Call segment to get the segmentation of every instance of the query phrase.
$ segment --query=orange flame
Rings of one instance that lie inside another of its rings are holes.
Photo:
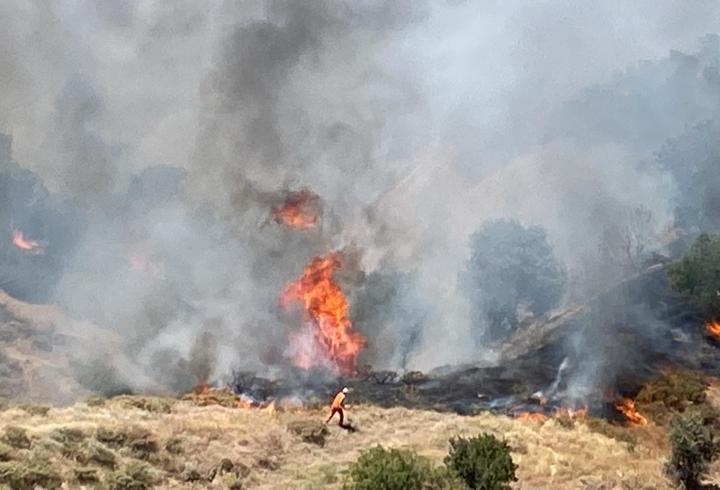
[[[276,405],[274,400],[271,402],[263,409],[267,414],[271,415],[275,414],[276,410]]]
[[[14,229],[12,233],[12,243],[18,248],[32,255],[40,255],[44,253],[44,248],[39,242],[24,237],[24,235],[22,231],[18,229]]]
[[[542,413],[536,412],[521,412],[515,415],[515,417],[517,420],[525,422],[533,422],[542,423],[546,421],[548,417]]]
[[[564,407],[560,407],[556,409],[555,414],[555,418],[562,417],[567,417],[573,419],[583,419],[587,418],[588,410],[587,406],[582,407],[584,408],[575,409]]]
[[[324,257],[314,258],[306,267],[302,276],[288,285],[282,293],[280,299],[281,306],[287,307],[291,302],[298,302],[303,305],[306,318],[309,322],[309,328],[303,332],[296,332],[290,335],[290,345],[289,354],[296,366],[307,369],[311,367],[325,365],[329,362],[335,370],[345,374],[355,373],[358,354],[365,345],[365,339],[352,329],[352,324],[349,318],[349,304],[346,296],[333,279],[333,272],[341,267],[340,254],[334,253]]]
[[[720,338],[720,323],[716,320],[714,320],[706,324],[706,331],[711,335],[717,338]]]
[[[254,408],[254,404],[250,400],[243,398],[237,398],[235,402],[236,408],[243,408],[245,409]]]
[[[193,393],[197,395],[205,395],[209,394],[212,388],[211,388],[210,384],[206,382],[202,382],[193,389]]]
[[[318,196],[306,190],[290,194],[281,208],[276,207],[272,209],[271,215],[277,223],[283,224],[289,227],[299,229],[310,229],[315,227],[319,221]]]
[[[633,400],[626,398],[623,399],[615,404],[615,408],[623,414],[629,422],[633,425],[647,425],[648,421],[647,418],[640,413],[635,409],[635,403]]]

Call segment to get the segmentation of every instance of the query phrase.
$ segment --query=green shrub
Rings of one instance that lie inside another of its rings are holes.
[[[123,428],[120,429],[108,428],[101,426],[96,429],[95,436],[96,440],[116,449],[123,446],[129,438],[128,433],[131,429]]]
[[[510,488],[509,482],[517,480],[515,473],[517,466],[513,463],[510,453],[510,449],[506,442],[500,440],[489,434],[485,434],[467,439],[461,437],[450,439],[450,450],[445,459],[445,463],[448,468],[461,477],[470,488],[482,490],[502,490]]]
[[[329,431],[326,425],[321,422],[306,420],[297,420],[289,423],[287,427],[290,432],[299,436],[304,442],[319,445],[317,446],[324,447]]]
[[[15,490],[32,490],[38,487],[48,489],[56,489],[60,487],[62,483],[62,479],[58,473],[46,464],[35,463],[7,462],[2,462],[0,465],[0,483],[6,484],[11,488]]]
[[[13,457],[13,448],[4,443],[0,442],[0,462],[8,461],[12,459]]]
[[[3,441],[9,445],[15,448],[22,449],[27,449],[31,447],[31,442],[27,434],[27,432],[25,428],[14,426],[9,426],[5,428],[3,437]]]
[[[411,451],[394,449],[386,449],[381,446],[376,447],[362,451],[360,456],[351,466],[349,472],[349,482],[344,487],[355,490],[378,490],[437,489],[458,490],[464,488],[463,484],[445,468],[435,468],[428,459],[422,457]]]
[[[720,316],[720,304],[717,300],[717,292],[720,288],[720,237],[712,237],[706,234],[701,234],[697,239],[686,256],[681,260],[671,265],[669,269],[669,277],[672,288],[682,294],[708,317],[713,318]]]
[[[27,404],[18,406],[18,408],[33,416],[46,416],[50,409],[50,407],[45,405],[40,405]]]
[[[640,391],[635,398],[636,405],[642,413],[651,417],[655,423],[665,425],[677,413],[681,413],[692,407],[706,406],[706,384],[700,377],[692,373],[680,372],[670,374],[647,383]]]
[[[713,460],[717,457],[719,448],[714,440],[712,430],[704,422],[701,414],[689,412],[675,416],[671,422],[669,436],[672,448],[670,457],[665,466],[666,474],[672,478],[676,483],[681,484],[688,489],[698,488],[700,478],[708,469]]]
[[[637,439],[634,432],[628,431],[626,427],[609,423],[606,419],[593,417],[588,417],[585,421],[586,427],[593,432],[601,434],[605,436],[627,444],[629,448],[633,448],[637,442]]]
[[[75,478],[79,483],[83,484],[94,483],[99,481],[99,474],[97,468],[85,467],[82,467],[73,469],[73,474]]]
[[[49,435],[50,438],[60,443],[65,444],[77,444],[81,443],[85,440],[86,436],[82,430],[76,428],[68,427],[62,427],[53,430]]]
[[[151,467],[144,463],[140,462],[129,462],[122,471],[115,472],[109,475],[107,481],[110,490],[143,490],[151,488],[158,482],[158,477],[154,473]]]

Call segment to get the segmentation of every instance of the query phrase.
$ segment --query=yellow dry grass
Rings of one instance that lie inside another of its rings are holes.
[[[662,430],[653,426],[627,429],[635,432],[638,442],[632,445],[592,432],[582,421],[567,429],[552,419],[544,423],[526,422],[487,413],[469,417],[450,414],[401,408],[384,409],[371,406],[354,406],[347,412],[360,430],[351,434],[332,424],[325,447],[305,443],[285,429],[288,423],[295,420],[322,420],[326,413],[319,410],[269,413],[265,410],[224,408],[218,406],[198,407],[186,402],[175,402],[170,413],[154,413],[111,401],[104,406],[75,405],[67,408],[54,408],[45,416],[33,416],[18,408],[0,412],[0,426],[14,425],[25,427],[31,436],[44,437],[58,427],[75,427],[91,433],[97,428],[141,427],[150,430],[161,444],[174,437],[180,438],[185,448],[183,462],[199,467],[215,465],[225,457],[252,468],[242,487],[264,489],[341,488],[345,470],[362,449],[378,444],[388,447],[413,449],[439,463],[447,452],[447,440],[456,435],[468,436],[487,432],[507,440],[511,446],[513,459],[518,465],[516,489],[614,489],[656,489],[671,488],[661,469],[667,454]],[[191,485],[169,478],[158,488],[227,488],[219,477],[209,483]],[[268,469],[262,459],[277,463],[277,469]]]

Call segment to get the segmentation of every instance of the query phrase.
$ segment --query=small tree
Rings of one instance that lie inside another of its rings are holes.
[[[669,275],[672,288],[684,295],[689,301],[701,309],[703,313],[709,317],[717,317],[720,313],[720,238],[702,234],[698,238],[687,255],[681,260],[672,265],[669,269]]]
[[[656,239],[655,225],[652,213],[649,209],[642,206],[638,207],[623,209],[619,214],[616,221],[603,229],[601,251],[609,265],[613,265],[619,268],[621,273],[634,272],[641,270]]]
[[[344,487],[355,490],[375,490],[379,489],[388,490],[423,489],[432,490],[460,490],[465,488],[461,481],[446,469],[433,467],[430,461],[409,450],[387,449],[379,446],[362,451],[360,457],[350,466],[349,475],[349,481]]]
[[[718,454],[718,446],[714,441],[711,429],[703,423],[703,418],[699,413],[690,412],[677,415],[672,419],[669,436],[672,448],[671,455],[665,466],[666,474],[677,483],[683,485],[686,489],[691,490],[699,487],[701,478]]]
[[[450,439],[450,450],[445,459],[446,466],[453,472],[460,476],[470,488],[482,490],[504,490],[510,488],[509,482],[517,481],[515,473],[517,466],[513,463],[509,447],[506,442],[499,440],[488,433],[468,439],[460,438]]]
[[[499,220],[486,223],[471,237],[471,255],[462,282],[467,291],[476,320],[482,323],[487,320],[488,329],[484,333],[484,340],[495,341],[507,337],[517,325],[517,307],[523,305],[534,314],[543,314],[557,305],[563,293],[566,280],[565,270],[555,257],[544,230],[539,227],[525,227],[514,221]]]

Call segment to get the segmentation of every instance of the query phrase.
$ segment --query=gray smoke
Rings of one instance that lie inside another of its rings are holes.
[[[584,297],[617,277],[599,278],[607,268],[598,256],[618,218],[641,206],[653,214],[650,249],[662,251],[675,204],[675,177],[653,161],[664,141],[719,113],[717,85],[712,76],[714,38],[700,38],[719,29],[720,5],[711,1],[572,2],[465,2],[276,0],[241,2],[75,1],[53,4],[0,0],[0,130],[13,135],[15,161],[41,175],[50,191],[73,198],[89,212],[84,235],[65,262],[53,298],[77,316],[88,317],[124,335],[130,348],[117,362],[130,386],[149,389],[159,385],[182,390],[203,377],[220,378],[236,368],[272,372],[283,364],[288,335],[302,320],[278,307],[277,296],[313,256],[351,247],[360,251],[358,275],[342,281],[359,302],[354,311],[370,339],[391,339],[368,348],[367,361],[384,368],[424,368],[494,357],[487,347],[470,342],[475,325],[457,278],[469,257],[468,238],[487,219],[506,218],[545,228],[559,258],[579,279],[567,298]],[[267,219],[289,190],[317,192],[323,205],[321,230],[291,231]],[[374,285],[387,292],[381,299],[369,289]]]

